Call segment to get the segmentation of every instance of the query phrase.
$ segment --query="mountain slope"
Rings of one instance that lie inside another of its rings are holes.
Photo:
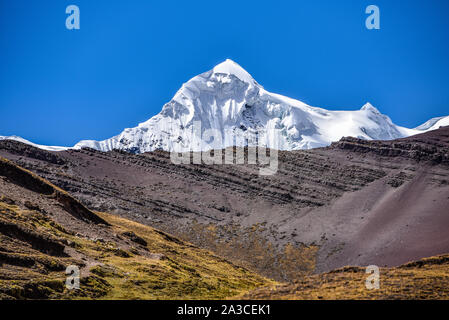
[[[207,299],[230,297],[261,285],[267,285],[273,282],[210,253],[153,228],[104,213],[90,211],[69,195],[38,176],[0,157],[0,299],[81,299],[85,298],[106,299]],[[70,264],[81,268],[80,290],[69,290],[65,288],[66,268]],[[85,216],[74,214],[74,207]],[[66,196],[62,199],[61,192]]]
[[[429,120],[423,124],[415,128],[415,130],[428,131],[439,129],[440,127],[449,126],[449,116],[445,116],[447,117],[439,117],[433,118]]]
[[[347,137],[326,148],[279,152],[279,167],[275,176],[260,176],[256,165],[173,165],[168,152],[156,151],[139,155],[116,151],[105,153],[91,149],[50,152],[12,141],[0,141],[0,155],[43,176],[55,184],[67,190],[91,209],[110,212],[160,229],[215,251],[273,278],[286,279],[311,270],[326,271],[349,264],[358,265],[374,264],[392,266],[420,258],[449,252],[449,244],[445,231],[449,227],[446,209],[449,205],[449,126],[426,133],[393,141],[370,141]],[[294,252],[296,269],[282,255]],[[279,268],[280,262],[285,262],[285,269]]]

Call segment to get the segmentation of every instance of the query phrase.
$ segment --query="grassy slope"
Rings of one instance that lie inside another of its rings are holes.
[[[105,213],[94,213],[84,207],[67,193],[31,172],[20,167],[5,159],[0,158],[1,193],[10,195],[6,197],[0,194],[0,299],[16,298],[51,299],[78,299],[89,298],[112,299],[219,299],[229,297],[263,285],[273,284],[274,282],[223,259],[206,250],[194,246],[150,227]],[[68,230],[72,227],[55,223],[54,215],[58,215],[66,223],[74,223],[85,228],[105,232],[109,235],[106,239],[97,239]],[[81,269],[81,286],[79,290],[66,290],[65,285],[67,265],[78,265]],[[24,205],[23,194],[37,203],[47,204],[49,208],[57,208],[50,212]],[[140,244],[127,238],[130,232],[140,240]]]
[[[6,204],[0,200],[0,220],[13,222],[25,229],[29,228],[51,240],[66,242],[84,258],[86,266],[82,271],[81,290],[69,291],[64,287],[65,276],[64,271],[66,265],[84,263],[75,257],[56,257],[40,253],[27,248],[13,248],[15,253],[7,252],[8,256],[24,260],[23,266],[0,263],[0,298],[14,298],[113,299],[220,299],[234,296],[246,299],[449,299],[449,255],[427,258],[395,268],[381,268],[380,290],[367,290],[365,286],[366,274],[364,268],[354,267],[347,267],[323,274],[308,276],[301,280],[291,284],[277,284],[226,261],[206,251],[193,246],[152,228],[105,213],[96,213],[111,225],[110,232],[121,234],[126,231],[132,231],[147,241],[148,257],[119,249],[113,242],[94,241],[77,237],[38,212],[22,210],[13,205]],[[28,268],[25,262],[32,259],[38,267]],[[2,248],[8,245],[5,239],[1,239]]]
[[[111,224],[110,231],[119,234],[130,230],[147,242],[148,255],[145,256],[120,249],[112,242],[94,241],[76,236],[37,212],[20,210],[19,208],[0,202],[1,218],[3,222],[12,222],[24,229],[32,229],[38,234],[70,245],[72,251],[78,253],[82,260],[73,255],[69,257],[54,257],[26,247],[17,248],[14,242],[7,248],[7,238],[1,239],[3,252],[12,249],[17,253],[8,252],[8,257],[23,260],[9,264],[4,257],[0,261],[0,298],[68,298],[81,299],[86,298],[119,299],[214,299],[225,298],[271,282],[247,270],[222,259],[205,250],[200,249],[149,227],[104,213],[97,213],[104,219]],[[81,289],[69,291],[65,287],[65,267],[71,264],[85,266],[82,270]],[[30,268],[26,261],[34,262]]]
[[[287,299],[291,300],[300,299],[449,299],[449,255],[442,255],[409,263],[399,267],[391,268],[380,268],[380,285],[379,289],[368,290],[364,284],[369,275],[365,273],[366,269],[358,267],[346,267],[327,273],[307,277],[292,284],[286,284],[260,288],[239,297],[246,299]]]
[[[106,298],[132,299],[137,298],[153,299],[176,298],[188,299],[209,298],[224,298],[260,285],[269,281],[243,268],[236,266],[229,262],[216,256],[209,252],[180,241],[170,236],[138,223],[104,213],[97,213],[104,219],[112,224],[114,230],[118,233],[129,229],[147,241],[149,252],[163,253],[162,259],[149,259],[137,256],[125,259],[112,255],[104,258],[105,263],[116,266],[123,274],[127,273],[126,278],[115,275],[110,275],[103,277],[115,287],[107,294]]]
[[[14,298],[71,299],[219,299],[235,296],[252,299],[449,299],[449,255],[428,258],[399,267],[381,269],[380,290],[366,290],[365,285],[365,268],[348,267],[324,274],[308,276],[292,284],[278,284],[216,256],[210,252],[196,247],[150,227],[105,213],[94,213],[108,224],[101,226],[115,236],[106,241],[89,239],[64,228],[53,221],[51,216],[38,210],[26,209],[0,196],[0,299]],[[64,285],[66,265],[81,265],[81,290],[67,290]],[[140,245],[138,250],[132,246],[123,250],[123,234],[130,231],[147,242],[145,246]],[[21,170],[19,174],[22,183],[32,183],[34,187],[38,177],[29,172]],[[18,167],[6,161],[2,161],[6,174],[15,173],[10,177],[17,177]],[[38,178],[39,188],[46,189],[47,181]],[[72,204],[76,201],[67,196],[61,204]],[[61,198],[37,194],[42,199],[55,198],[59,204]],[[67,254],[61,254],[61,245]],[[55,194],[64,192],[57,189]],[[15,199],[18,204],[22,199]],[[51,191],[55,189],[51,184]]]

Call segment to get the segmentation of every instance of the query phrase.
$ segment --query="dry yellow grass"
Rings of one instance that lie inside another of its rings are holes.
[[[367,289],[365,283],[368,276],[365,268],[355,267],[346,267],[327,273],[307,277],[295,283],[259,288],[240,297],[246,299],[283,299],[288,300],[321,299],[329,300],[340,299],[443,299],[449,299],[449,255],[442,255],[409,263],[399,267],[380,269],[380,278],[379,289]]]
[[[67,257],[54,257],[11,241],[5,238],[0,251],[8,250],[0,258],[0,299],[12,298],[59,299],[222,299],[239,294],[263,285],[275,283],[246,269],[235,265],[207,251],[196,247],[150,227],[105,213],[96,213],[110,224],[109,231],[118,235],[131,231],[147,242],[145,253],[119,248],[116,243],[109,241],[95,241],[74,235],[38,212],[24,211],[17,207],[0,202],[3,223],[12,224],[41,236],[71,244],[71,251],[77,254]],[[81,286],[79,290],[66,290],[65,285],[65,267],[72,264],[82,266],[81,277]],[[11,249],[18,253],[10,253]],[[0,233],[1,239],[5,237]],[[13,264],[8,263],[13,259]]]
[[[249,244],[238,242],[228,248],[226,243],[214,243],[214,230],[208,227],[206,235],[212,244],[218,245],[237,261],[251,256],[253,265],[266,264],[265,270],[274,265],[271,261],[278,261],[286,273],[302,275],[300,280],[287,284],[279,284],[245,268],[234,264],[208,251],[147,226],[106,213],[90,213],[95,217],[100,217],[108,225],[98,226],[112,235],[107,241],[96,241],[71,231],[56,223],[48,213],[33,209],[25,210],[12,201],[0,196],[0,299],[18,298],[61,299],[221,299],[233,297],[249,299],[449,299],[449,255],[445,255],[424,259],[395,268],[382,268],[380,275],[380,289],[370,291],[364,286],[367,275],[362,267],[347,267],[320,275],[305,275],[314,265],[316,248],[309,248],[305,251],[287,245],[282,259],[276,260],[264,239],[260,239],[257,233],[250,233]],[[54,199],[59,204],[81,205],[69,195],[34,174],[0,158],[0,168],[5,175],[16,179],[19,184],[39,195],[41,189],[49,196],[41,199]],[[81,289],[68,291],[65,287],[65,267],[72,264],[82,266]],[[137,250],[133,244],[123,248],[124,241],[117,238],[127,232],[131,232],[145,242]],[[65,195],[62,199],[53,196],[58,193]],[[79,210],[88,210],[79,206]],[[54,253],[47,253],[48,248]],[[61,253],[68,250],[69,254]]]
[[[137,235],[141,237],[148,243],[147,247],[150,253],[158,254],[161,256],[151,259],[146,257],[133,255],[129,258],[122,258],[115,255],[108,255],[101,259],[105,264],[116,267],[116,272],[107,274],[103,278],[111,284],[112,288],[104,298],[109,299],[223,299],[268,283],[275,283],[243,268],[235,265],[217,256],[210,252],[196,247],[150,227],[138,223],[105,213],[96,213],[111,224],[114,232],[120,233],[126,231],[132,231]]]
[[[186,231],[179,233],[182,238],[197,244],[202,248],[207,248],[213,252],[217,252],[222,256],[231,261],[264,276],[281,282],[294,280],[313,273],[315,270],[316,258],[319,247],[315,245],[295,245],[288,243],[277,248],[262,234],[264,226],[260,224],[255,224],[248,227],[242,227],[238,225],[232,224],[221,226],[213,224],[201,224],[194,220]],[[226,235],[224,239],[218,235]]]

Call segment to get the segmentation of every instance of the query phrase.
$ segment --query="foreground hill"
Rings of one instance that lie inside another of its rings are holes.
[[[365,283],[368,276],[365,268],[355,267],[346,267],[322,274],[306,277],[293,283],[261,288],[238,297],[244,299],[268,299],[279,300],[284,299],[288,300],[321,299],[333,300],[338,299],[384,299],[393,300],[404,299],[408,300],[431,299],[438,299],[445,300],[449,299],[449,255],[442,255],[408,263],[398,267],[380,269],[380,276],[379,289],[367,289]]]
[[[68,191],[90,209],[109,212],[154,227],[215,251],[244,266],[252,268],[267,276],[281,280],[294,279],[305,273],[327,271],[347,265],[362,265],[397,266],[406,262],[449,252],[449,215],[449,126],[428,133],[391,141],[369,141],[346,137],[326,148],[279,153],[279,166],[276,176],[260,176],[256,165],[173,165],[168,152],[157,151],[138,155],[118,151],[102,152],[91,149],[50,152],[13,141],[0,141],[0,155],[44,177],[56,185]]]
[[[230,297],[261,285],[266,285],[272,282],[245,269],[158,230],[108,214],[90,211],[67,193],[36,175],[15,165],[6,159],[0,158],[0,299],[75,299],[90,298],[113,299],[214,299]],[[65,288],[66,267],[70,265],[77,265],[81,270],[80,290],[69,290]]]

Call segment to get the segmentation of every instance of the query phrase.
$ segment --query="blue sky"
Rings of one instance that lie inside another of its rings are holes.
[[[68,1],[34,0],[1,0],[0,5],[0,135],[19,135],[37,143],[53,145],[73,145],[81,139],[105,139],[119,133],[126,127],[133,127],[158,113],[185,81],[228,58],[237,62],[268,90],[295,98],[315,106],[331,109],[357,110],[368,100],[399,125],[414,127],[434,116],[449,115],[449,1],[445,0],[384,0],[234,1],[204,1],[72,0]],[[365,8],[371,4],[378,5],[381,13],[381,30],[365,29]],[[65,7],[71,4],[79,5],[81,13],[81,30],[67,30]]]

